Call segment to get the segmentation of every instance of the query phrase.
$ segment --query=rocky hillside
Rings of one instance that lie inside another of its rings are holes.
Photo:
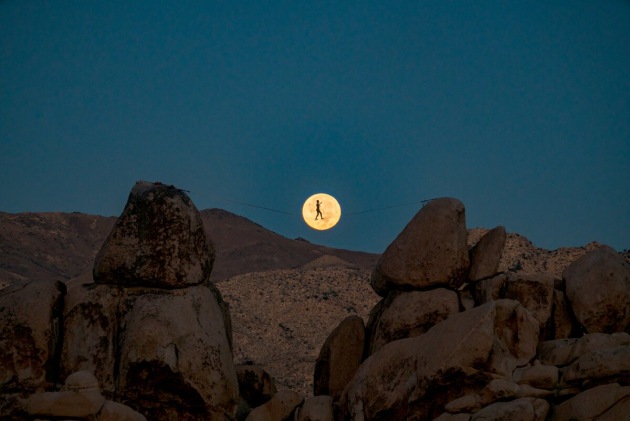
[[[549,250],[542,248],[536,246],[524,236],[517,233],[507,233],[507,237],[500,263],[499,270],[504,271],[531,273],[547,273],[557,278],[560,278],[563,270],[571,263],[583,255],[603,245],[597,242],[592,242],[582,246],[572,247],[563,247],[553,250]],[[481,237],[489,231],[488,229],[478,228],[468,229],[468,245],[471,247],[478,242]],[[630,263],[630,248],[620,252],[620,254],[626,261]]]
[[[217,285],[231,309],[235,362],[240,364],[253,363],[260,365],[272,376],[279,388],[289,388],[305,396],[313,394],[313,371],[316,358],[328,334],[347,316],[355,314],[367,321],[370,309],[375,305],[379,298],[369,285],[370,271],[340,266],[332,267],[308,265],[302,268],[279,270],[239,275]]]

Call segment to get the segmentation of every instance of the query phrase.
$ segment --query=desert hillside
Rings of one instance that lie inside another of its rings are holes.
[[[306,267],[295,269],[284,269],[239,275],[217,285],[226,301],[230,304],[234,346],[234,358],[236,363],[255,363],[263,366],[275,380],[279,388],[289,388],[307,396],[313,392],[313,369],[315,361],[328,334],[347,316],[357,314],[366,321],[370,310],[379,298],[369,285],[369,271],[340,266],[334,267]]]

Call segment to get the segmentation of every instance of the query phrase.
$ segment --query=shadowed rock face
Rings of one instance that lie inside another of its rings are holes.
[[[371,355],[384,345],[395,340],[418,336],[427,331],[433,326],[459,311],[459,303],[457,294],[453,291],[442,288],[426,291],[393,291],[376,306],[371,313],[367,328],[369,335],[366,345],[367,355]]]
[[[101,393],[97,379],[92,373],[85,371],[79,371],[68,376],[62,391],[37,393],[23,401],[23,406],[30,419],[73,419],[105,421],[115,420],[124,421],[147,421],[144,416],[128,407],[119,403],[108,401]]]
[[[426,333],[417,337],[398,340],[388,343],[362,363],[355,376],[345,388],[340,401],[340,419],[347,419],[390,419],[430,419],[431,408],[434,404],[429,397],[430,388],[440,382],[444,384],[458,377],[455,373],[483,366],[487,360],[493,347],[495,306],[493,302],[463,313],[455,315],[436,325]]]
[[[168,288],[176,288],[199,284],[209,280],[214,258],[214,248],[207,239],[201,217],[193,203],[183,191],[174,187],[155,183],[137,182],[131,192],[126,206],[109,236],[96,257],[93,271],[94,281],[98,283],[132,286],[146,286]]]
[[[611,333],[622,331],[630,331],[630,265],[610,247],[604,246],[581,257],[565,269],[563,276],[566,283],[566,292],[575,314],[580,323],[587,332],[592,333],[596,332]]]
[[[0,290],[0,394],[20,390],[34,391],[58,380],[58,361],[61,344],[61,309],[66,288],[61,282],[48,282],[22,281]]]
[[[348,382],[355,373],[361,362],[364,347],[365,335],[364,321],[358,316],[349,316],[341,322],[339,326],[331,333],[324,344],[316,361],[314,373],[314,395],[329,395],[336,400]]]

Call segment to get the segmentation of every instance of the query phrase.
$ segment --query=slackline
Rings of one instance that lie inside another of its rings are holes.
[[[435,199],[427,199],[419,201],[406,202],[383,207],[365,210],[345,213],[341,212],[344,217],[363,214],[382,211],[385,210],[402,207],[420,204],[424,205],[428,202]],[[297,216],[301,216],[301,214],[293,212],[289,212],[264,206],[259,205],[212,195],[213,199],[232,203],[276,213]],[[202,196],[208,196],[203,194],[202,194]]]

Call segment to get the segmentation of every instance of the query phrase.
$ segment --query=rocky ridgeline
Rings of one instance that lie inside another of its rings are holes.
[[[306,397],[290,389],[278,390],[269,374],[255,363],[235,365],[231,347],[231,317],[219,291],[209,281],[214,255],[197,210],[185,193],[171,186],[138,182],[132,191],[124,211],[95,259],[93,279],[78,278],[66,283],[17,282],[3,288],[0,297],[0,416],[7,419],[162,420],[407,420],[629,420],[630,405],[630,269],[625,260],[608,247],[597,247],[567,267],[560,279],[546,274],[520,274],[499,269],[507,235],[502,226],[488,232],[468,250],[464,204],[452,198],[436,199],[425,205],[383,254],[372,274],[371,286],[383,298],[372,308],[367,324],[355,314],[345,318],[326,338],[313,369],[313,396]]]

